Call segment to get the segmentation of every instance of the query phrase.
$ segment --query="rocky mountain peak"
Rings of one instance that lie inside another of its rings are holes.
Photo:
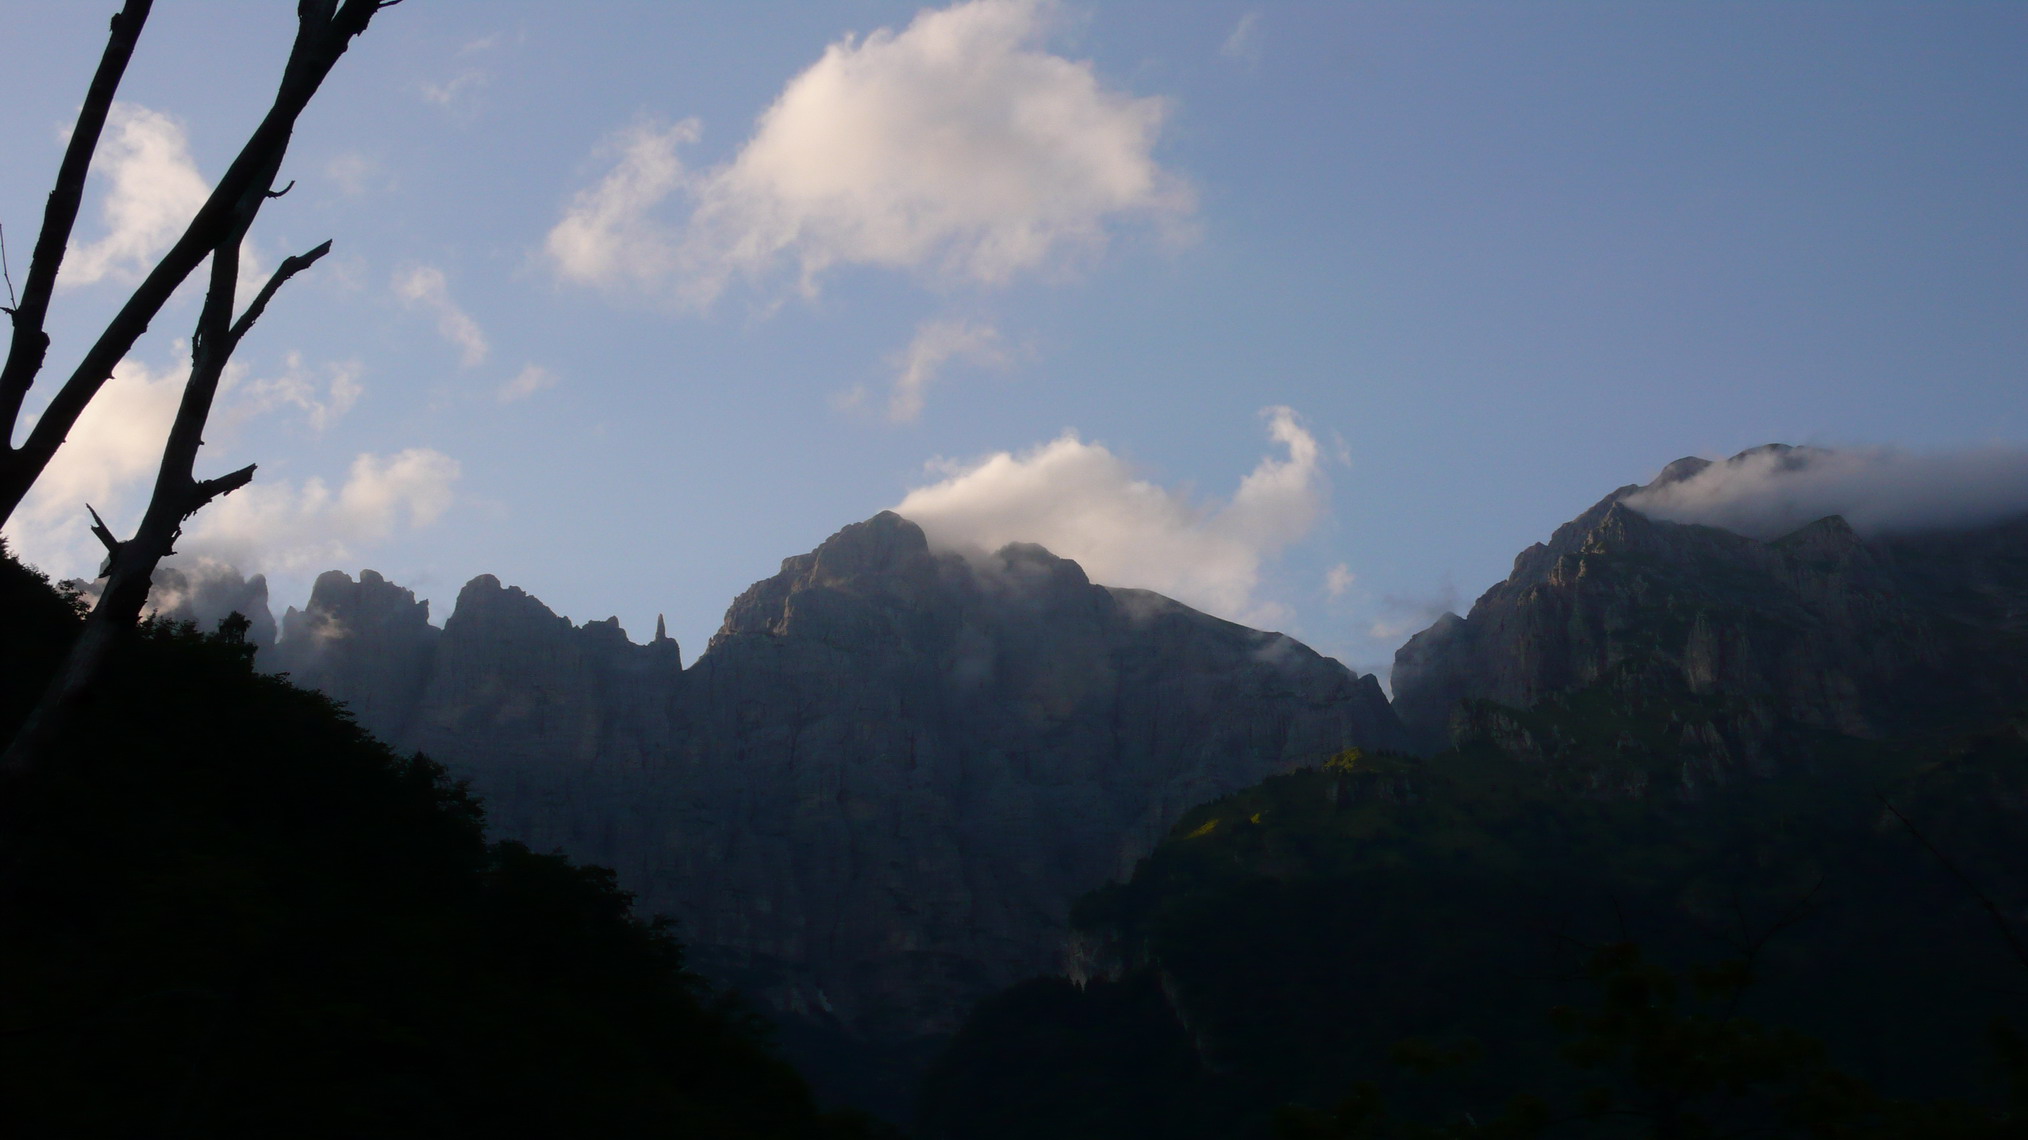
[[[845,526],[811,553],[805,585],[836,585],[864,578],[920,576],[933,564],[926,536],[920,527],[892,511],[883,511],[864,521]]]
[[[1724,721],[1688,725],[1722,766],[1773,755],[1784,732],[1826,730],[1864,737],[1909,731],[1974,706],[1988,711],[2020,696],[2028,641],[1995,635],[2028,605],[2028,565],[2019,522],[1961,529],[1949,535],[1865,537],[1835,514],[1764,540],[1705,525],[1667,521],[1636,509],[1636,493],[1688,479],[1713,465],[1680,459],[1645,487],[1621,487],[1516,559],[1514,573],[1481,596],[1464,619],[1450,614],[1403,645],[1394,662],[1395,710],[1423,748],[1439,748],[1500,717],[1463,705],[1479,701],[1518,710],[1603,687],[1620,699],[1697,704]],[[1806,464],[1821,452],[1770,444],[1727,460]],[[1948,676],[1978,679],[1970,686],[1945,682]]]
[[[1667,464],[1649,486],[1659,486],[1682,482],[1701,473],[1712,465],[1712,461],[1697,456],[1688,456]]]
[[[479,626],[498,631],[517,630],[537,637],[573,628],[569,619],[556,614],[538,600],[519,587],[505,586],[492,574],[482,574],[470,580],[460,590],[453,613],[446,623],[445,630],[466,633],[470,627]]]
[[[363,726],[386,740],[399,740],[428,676],[440,631],[429,623],[429,603],[370,569],[362,569],[357,580],[341,571],[327,571],[317,577],[305,609],[287,608],[281,623],[282,638],[265,663],[271,670],[289,673],[298,684],[320,689],[346,703]]]

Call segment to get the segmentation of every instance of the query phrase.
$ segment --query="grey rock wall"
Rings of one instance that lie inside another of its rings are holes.
[[[1467,616],[1447,615],[1397,651],[1392,680],[1396,711],[1420,748],[1431,749],[1494,732],[1499,714],[1465,707],[1467,700],[1525,710],[1550,697],[1602,688],[1622,697],[1724,697],[1730,710],[1723,725],[1684,725],[1706,747],[1760,765],[1780,734],[1797,729],[1875,738],[1975,721],[2028,696],[2028,519],[1946,532],[1863,538],[1836,515],[1765,541],[1711,527],[1650,519],[1623,501],[1640,487],[1621,488],[1517,558],[1513,573],[1478,599]],[[1693,474],[1704,461],[1683,459],[1665,469],[1657,484]]]
[[[615,868],[646,909],[677,915],[695,963],[785,1013],[806,1015],[869,1041],[900,1041],[953,1029],[974,999],[1028,975],[1060,969],[1070,901],[1131,867],[1187,807],[1351,746],[1399,748],[1406,740],[1378,685],[1288,638],[1217,620],[1150,592],[1093,586],[1075,563],[1020,544],[975,561],[931,550],[915,524],[886,513],[847,528],[736,598],[706,651],[688,671],[669,640],[634,645],[612,621],[574,625],[526,594],[484,576],[467,585],[440,634],[428,624],[426,605],[375,575],[325,575],[305,612],[285,616],[280,665],[356,707],[363,723],[404,748],[421,748],[473,781],[499,833]]]

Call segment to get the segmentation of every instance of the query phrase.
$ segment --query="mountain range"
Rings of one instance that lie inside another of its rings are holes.
[[[1621,487],[1532,548],[1462,616],[1447,614],[1397,653],[1391,705],[1378,684],[1288,638],[1222,621],[1150,592],[1091,584],[1077,564],[1029,544],[971,556],[934,549],[916,525],[890,512],[847,527],[736,598],[706,649],[690,667],[660,628],[646,645],[630,641],[614,619],[576,624],[488,575],[466,584],[441,628],[414,594],[370,571],[321,575],[307,604],[272,622],[260,579],[164,580],[165,617],[207,617],[229,608],[251,613],[264,667],[345,701],[362,725],[399,748],[424,751],[473,783],[496,833],[614,868],[644,909],[675,915],[695,966],[745,992],[784,1025],[784,1042],[828,1091],[904,1117],[915,1076],[955,1031],[976,1044],[979,1002],[1035,976],[1124,980],[1183,944],[1119,919],[1120,906],[1077,899],[1159,865],[1235,796],[1281,809],[1260,782],[1366,755],[1358,778],[1333,777],[1331,796],[1406,822],[1443,786],[1529,787],[1526,803],[1591,803],[1720,820],[1760,788],[1857,778],[1839,757],[2002,726],[2028,703],[2028,518],[1926,533],[1863,535],[1834,515],[1761,539],[1641,513],[1642,495],[1696,476],[1706,461],[1680,460],[1648,485]],[[963,1049],[939,1079],[953,1136],[975,1134],[947,1105],[971,1101]],[[1193,1018],[1174,973],[1157,969],[1152,1010],[1187,1027]],[[1209,1072],[1225,1064],[1201,1035],[1171,1062]],[[1616,816],[1608,827],[1630,851],[1647,831]]]
[[[614,868],[645,910],[676,915],[694,966],[739,988],[788,1025],[788,1044],[823,1076],[831,1059],[887,1049],[915,1057],[948,1035],[981,996],[1060,965],[1071,901],[1130,870],[1189,807],[1351,747],[1400,748],[1408,741],[1378,684],[1286,637],[1218,620],[1151,592],[1092,585],[1077,564],[1029,544],[971,557],[933,550],[916,524],[885,512],[846,528],[737,597],[707,648],[687,669],[673,640],[631,643],[614,620],[573,625],[524,592],[484,576],[467,583],[442,628],[430,624],[428,604],[373,572],[322,574],[306,607],[286,611],[263,666],[346,702],[362,725],[399,748],[421,750],[473,783],[496,833]],[[221,599],[249,605],[259,585],[213,587]]]

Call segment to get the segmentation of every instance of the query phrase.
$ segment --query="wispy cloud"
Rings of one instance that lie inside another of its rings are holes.
[[[419,88],[425,100],[440,107],[450,107],[468,97],[488,81],[488,74],[479,68],[465,68],[450,78],[441,82],[424,82]]]
[[[1226,58],[1236,60],[1250,66],[1258,66],[1262,57],[1262,48],[1260,28],[1262,14],[1257,10],[1250,10],[1243,14],[1231,32],[1220,46],[1220,54]]]
[[[888,407],[889,418],[897,422],[915,422],[924,408],[926,391],[950,363],[964,361],[981,367],[1004,368],[1011,362],[998,330],[994,325],[963,320],[934,320],[921,323],[909,345],[891,360],[898,369]]]
[[[503,403],[524,399],[557,383],[559,377],[551,370],[538,364],[530,363],[497,391],[497,399]]]
[[[1332,598],[1342,598],[1358,581],[1347,563],[1339,563],[1330,568],[1326,573],[1324,580],[1324,587],[1327,595]]]
[[[357,359],[325,364],[320,378],[318,370],[306,365],[300,352],[289,352],[280,375],[247,379],[237,369],[232,372],[230,390],[222,393],[221,413],[213,421],[229,431],[249,420],[283,408],[292,408],[302,412],[305,424],[314,432],[322,432],[349,412],[364,392],[360,379],[365,369]]]
[[[436,316],[439,335],[460,349],[461,363],[466,367],[473,367],[484,362],[490,350],[486,336],[475,320],[451,298],[446,276],[441,269],[427,265],[416,265],[396,273],[392,284],[396,292],[411,308],[419,309]]]
[[[462,62],[454,73],[441,81],[425,81],[419,85],[419,91],[426,102],[460,115],[471,115],[478,94],[492,79],[492,71],[471,61],[499,49],[509,41],[504,33],[497,32],[468,41],[455,52],[455,58]]]
[[[1084,442],[1071,432],[1021,454],[1001,452],[971,464],[937,464],[943,479],[910,492],[894,510],[922,526],[935,543],[950,549],[991,551],[1011,541],[1035,542],[1080,563],[1095,582],[1152,589],[1217,615],[1257,624],[1285,622],[1293,615],[1287,606],[1258,596],[1263,565],[1308,533],[1322,513],[1327,495],[1316,439],[1286,406],[1263,411],[1281,454],[1264,456],[1227,502],[1201,501],[1188,491],[1165,488],[1138,476],[1127,462],[1102,445]]]
[[[383,181],[380,163],[364,154],[356,151],[347,151],[332,157],[325,165],[325,174],[346,196],[357,197],[365,194],[372,188],[374,183]]]
[[[1457,612],[1462,604],[1456,584],[1446,577],[1435,590],[1427,594],[1411,595],[1392,594],[1381,597],[1378,604],[1380,614],[1372,619],[1367,630],[1368,636],[1385,641],[1404,639],[1426,628],[1447,613]]]
[[[1067,59],[1044,48],[1057,8],[1044,0],[974,0],[918,15],[905,29],[840,40],[785,88],[732,162],[698,173],[687,172],[676,151],[699,136],[695,119],[668,126],[640,123],[613,139],[614,166],[602,181],[576,195],[547,241],[554,267],[567,280],[610,287],[669,291],[689,304],[708,305],[737,277],[759,282],[787,269],[810,295],[828,270],[844,264],[927,272],[947,280],[994,285],[1022,273],[1059,271],[1104,247],[1117,222],[1131,218],[1174,227],[1195,208],[1189,188],[1152,157],[1168,104],[1105,87],[1088,62]],[[663,204],[679,196],[688,202],[687,218],[671,218]]]

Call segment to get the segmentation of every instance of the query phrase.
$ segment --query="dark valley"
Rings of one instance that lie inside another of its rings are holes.
[[[2011,939],[2028,910],[2028,865],[2016,838],[2028,808],[2028,520],[1926,532],[1859,535],[1836,517],[1761,538],[1670,520],[1637,509],[1702,461],[1673,464],[1649,488],[1623,487],[1516,559],[1514,574],[1403,646],[1390,705],[1377,684],[1285,637],[1211,618],[1148,591],[1106,588],[1040,547],[1013,545],[987,556],[937,551],[914,524],[889,512],[848,527],[735,599],[712,643],[685,669],[674,641],[632,643],[613,621],[577,625],[489,576],[474,579],[440,629],[424,602],[370,571],[319,579],[279,637],[257,652],[260,668],[323,691],[399,754],[420,752],[469,780],[491,836],[610,868],[641,914],[669,914],[690,970],[740,994],[827,1099],[868,1109],[925,1137],[1435,1135],[1466,1120],[1535,1128],[1517,1104],[1558,1105],[1560,1129],[1613,1136],[1631,1120],[1918,1135],[1906,1121],[1956,1120],[1967,1135],[2002,1135],[2027,964]],[[1572,1064],[1572,1014],[1637,977],[1682,1025],[1734,1025],[1708,1044],[1707,1067],[1762,1049],[1734,1080],[1626,1068],[1641,1041],[1593,1042],[1590,1066]],[[271,640],[264,583],[172,580],[166,617],[213,621],[226,608],[252,614],[235,635],[250,647]],[[1843,1080],[1836,1111],[1806,1100]]]

